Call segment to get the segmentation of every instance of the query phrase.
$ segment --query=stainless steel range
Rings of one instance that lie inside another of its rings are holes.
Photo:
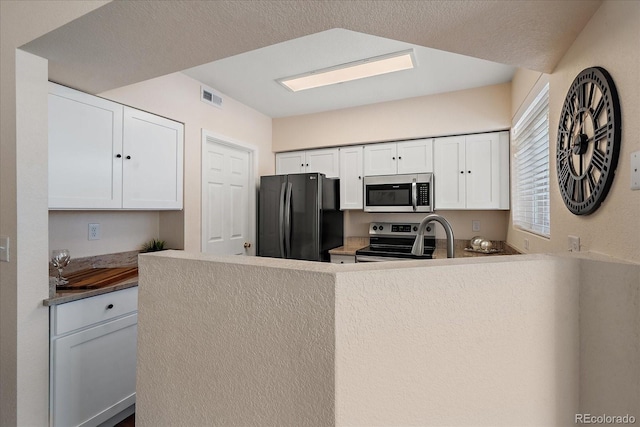
[[[411,251],[417,232],[419,223],[395,223],[377,222],[375,223],[370,223],[369,229],[370,245],[360,250],[356,251],[356,262],[375,262],[397,260],[431,259],[435,248],[435,230],[432,225],[428,225],[425,231],[424,240],[424,251],[422,255],[413,255]]]

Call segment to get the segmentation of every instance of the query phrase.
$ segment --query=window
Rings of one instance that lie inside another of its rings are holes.
[[[514,184],[513,221],[515,226],[524,230],[547,237],[550,237],[549,174],[549,135],[548,102],[549,87],[548,82],[538,94],[518,120],[512,130],[514,149]]]

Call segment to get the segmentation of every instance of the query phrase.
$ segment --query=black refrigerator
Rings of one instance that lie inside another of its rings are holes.
[[[339,180],[328,178],[323,174],[317,173],[262,176],[260,180],[258,216],[258,256],[316,261],[329,261],[328,250],[343,245],[343,214],[340,210],[339,195]]]

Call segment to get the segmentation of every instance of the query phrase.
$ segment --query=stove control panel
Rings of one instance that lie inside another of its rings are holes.
[[[404,236],[416,236],[419,224],[417,223],[385,223],[377,222],[375,223],[370,223],[369,230],[369,236],[397,236],[399,237]],[[425,236],[435,235],[435,231],[433,225],[429,224],[425,230]]]

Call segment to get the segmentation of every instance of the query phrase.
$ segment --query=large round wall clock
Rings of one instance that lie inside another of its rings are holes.
[[[605,198],[612,184],[620,150],[621,130],[621,119],[619,99],[613,80],[607,71],[600,67],[591,67],[580,72],[571,84],[564,102],[559,123],[556,156],[556,164],[559,188],[566,207],[575,215],[587,215],[596,211]]]

